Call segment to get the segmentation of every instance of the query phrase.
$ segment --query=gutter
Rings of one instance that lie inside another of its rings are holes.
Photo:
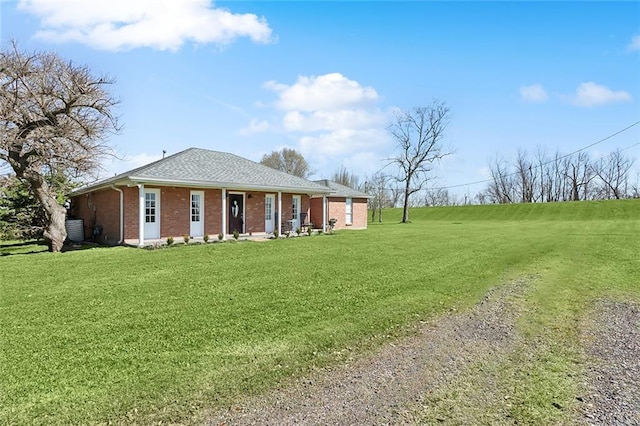
[[[119,189],[115,185],[111,185],[111,189],[112,189],[119,192],[120,194],[120,212],[119,216],[120,224],[119,229],[120,227],[120,238],[118,242],[118,244],[122,244],[124,240],[124,207],[123,190]]]
[[[335,192],[333,189],[311,182],[313,186],[288,187],[290,186],[274,186],[255,184],[246,184],[234,182],[210,181],[174,180],[168,180],[160,178],[138,177],[133,175],[128,177],[128,182],[143,182],[148,185],[169,186],[189,187],[193,188],[214,189],[220,189],[225,188],[240,191],[258,191],[262,192],[279,191],[290,193],[295,193],[328,194]]]

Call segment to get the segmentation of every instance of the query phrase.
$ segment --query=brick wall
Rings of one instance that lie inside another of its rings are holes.
[[[120,234],[119,223],[120,194],[111,188],[74,197],[72,201],[72,214],[84,219],[85,231],[85,238],[90,238],[94,224],[103,225],[103,233],[100,242],[114,244],[118,242]],[[162,240],[170,236],[179,238],[190,233],[190,197],[192,188],[145,186],[145,189],[160,189],[160,233]],[[218,189],[192,189],[204,192],[204,232],[212,237],[216,237],[222,230],[222,191]],[[245,232],[260,233],[265,231],[264,223],[265,193],[252,191],[244,193],[245,211]],[[124,239],[133,240],[138,238],[139,222],[139,191],[137,187],[120,187],[124,195]],[[283,214],[280,220],[289,220],[292,216],[292,194],[283,194],[282,208]],[[301,211],[309,214],[310,200],[308,196],[301,194]],[[274,210],[277,211],[278,201],[276,192]]]
[[[314,224],[314,228],[320,228],[322,225],[322,221],[323,217],[322,212],[322,204],[323,200],[322,197],[315,197],[310,199],[310,222]]]
[[[79,196],[72,198],[72,206],[70,212],[70,216],[82,218],[84,223],[84,238],[87,240],[93,240],[97,242],[109,244],[117,244],[120,238],[120,193],[110,188]],[[93,229],[95,225],[102,226],[102,233],[97,236],[93,237]]]
[[[341,197],[327,197],[328,207],[327,222],[332,218],[337,219],[334,229],[341,229],[345,228],[346,208],[345,198]]]
[[[222,218],[221,214],[222,204],[222,191],[219,189],[206,189],[204,197],[204,206],[205,234],[217,238],[217,235],[221,233],[222,229]]]
[[[137,187],[122,187],[124,194],[124,230],[125,240],[138,238],[138,231],[139,227],[138,222],[138,199],[139,193]]]
[[[160,237],[166,237],[170,236],[179,237],[190,234],[190,188],[185,188],[163,187],[160,192]],[[144,187],[148,190],[152,187]],[[208,212],[205,211],[205,217]]]
[[[368,207],[368,203],[367,199],[363,199],[354,198],[352,201],[352,208],[353,214],[352,223],[352,228],[362,229],[367,227],[367,216],[368,212],[367,207]]]
[[[245,194],[245,219],[244,221],[245,233],[264,232],[265,230],[265,193],[250,192],[250,193]]]
[[[327,224],[330,218],[338,219],[334,229],[360,229],[367,228],[367,199],[362,199],[352,198],[352,225],[346,226],[346,202],[344,197],[327,197],[328,209],[326,217]],[[321,225],[322,221],[322,197],[315,197],[311,199],[311,220],[318,229]]]

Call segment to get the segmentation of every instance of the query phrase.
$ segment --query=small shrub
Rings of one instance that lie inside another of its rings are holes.
[[[233,238],[236,240],[238,240],[239,236],[239,231],[236,229],[234,229],[233,234]]]
[[[289,238],[291,233],[290,231],[286,231],[285,234],[286,238]]]
[[[308,236],[311,236],[312,234],[312,227],[310,224],[307,228],[306,232]]]
[[[302,231],[300,227],[298,227],[295,232],[296,232],[297,236],[301,236],[300,235]]]
[[[168,237],[166,242],[168,246],[171,246],[174,242],[174,238],[172,237]]]
[[[184,243],[187,244],[188,244],[190,240],[190,236],[185,234],[183,237]]]
[[[277,238],[279,237],[279,233],[277,229],[276,228],[273,232],[274,238],[278,239]]]
[[[222,241],[224,237],[222,233],[219,233],[218,236],[218,240],[221,241]]]
[[[206,233],[203,237],[203,240],[206,244],[209,240],[209,235],[207,234]]]

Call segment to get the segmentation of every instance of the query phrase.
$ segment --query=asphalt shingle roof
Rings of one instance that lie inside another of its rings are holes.
[[[334,191],[329,196],[336,197],[359,198],[370,198],[369,195],[361,191],[356,190],[352,188],[335,182],[327,179],[321,180],[315,180],[314,182],[329,188]]]
[[[228,153],[197,148],[190,148],[149,164],[129,171],[77,191],[84,192],[125,181],[137,181],[145,183],[172,183],[184,185],[202,185],[234,188],[276,190],[294,190],[310,193],[327,193],[332,192],[326,186],[274,169],[236,155]]]

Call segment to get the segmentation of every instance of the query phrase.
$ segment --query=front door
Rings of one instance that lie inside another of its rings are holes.
[[[274,230],[274,216],[275,194],[265,194],[265,233],[272,233]]]
[[[190,216],[190,236],[195,237],[200,237],[204,235],[204,191],[191,191]]]
[[[240,233],[244,233],[244,194],[229,194],[229,226],[228,233],[231,234],[236,230]]]
[[[144,239],[156,239],[160,238],[160,189],[145,189],[145,212],[144,235]]]
[[[293,195],[292,198],[292,231],[296,231],[300,226],[300,211],[301,199],[300,195]]]

